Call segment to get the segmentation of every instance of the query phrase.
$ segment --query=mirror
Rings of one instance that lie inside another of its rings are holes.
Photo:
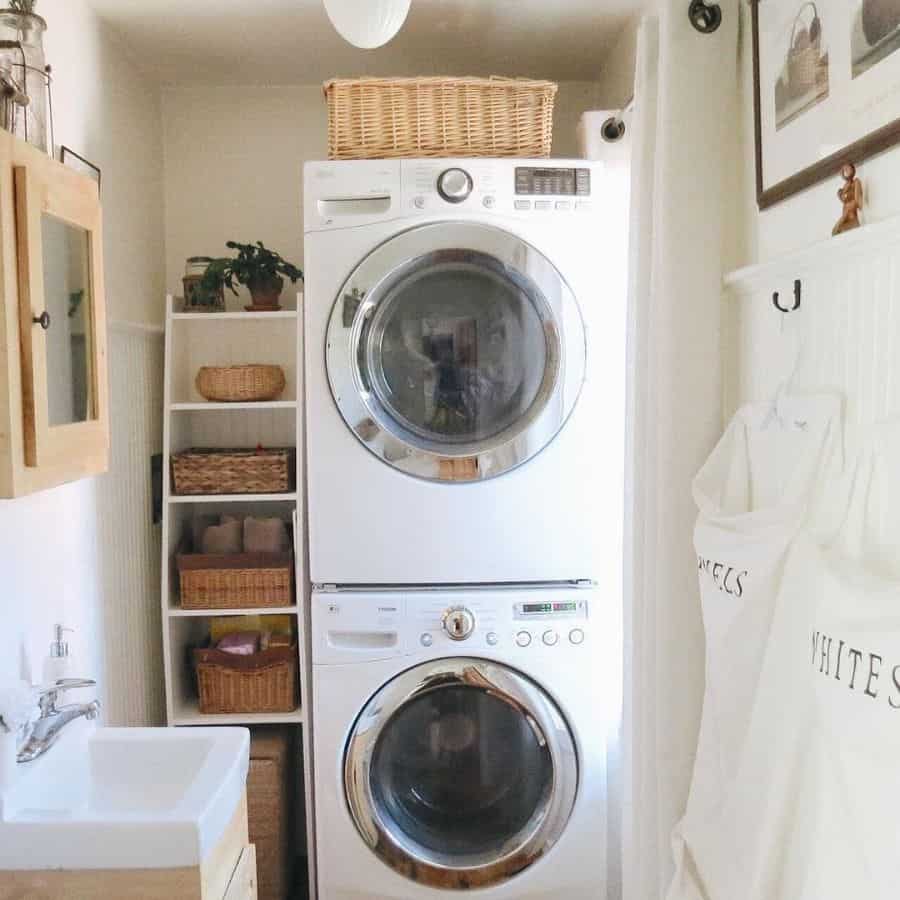
[[[50,427],[84,422],[97,417],[93,409],[91,361],[92,357],[92,336],[90,260],[90,232],[44,213],[41,220],[45,309],[50,318],[46,334],[47,396]]]

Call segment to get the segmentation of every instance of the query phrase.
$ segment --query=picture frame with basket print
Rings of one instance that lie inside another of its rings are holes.
[[[837,178],[844,163],[858,164],[900,143],[900,4],[900,0],[750,0],[752,20],[755,116],[757,202],[763,210],[825,180]]]

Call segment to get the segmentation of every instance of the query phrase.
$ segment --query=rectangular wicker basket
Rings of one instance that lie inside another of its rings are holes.
[[[172,469],[174,493],[178,495],[206,495],[283,493],[293,488],[294,450],[290,448],[264,449],[206,449],[194,448],[172,456]]]
[[[297,646],[288,647],[273,647],[250,656],[239,656],[211,648],[197,649],[193,651],[199,701],[199,709],[202,714],[287,713],[297,709],[298,661]]]
[[[421,77],[417,78],[367,78],[330,80],[323,85],[328,107],[329,157],[336,160],[423,157],[549,157],[551,152],[554,104],[558,85],[552,82],[494,77],[480,78]]]
[[[294,603],[293,584],[294,559],[292,553],[246,553],[222,555],[211,555],[180,552],[175,556],[179,579],[181,608],[189,610],[216,609],[255,609],[288,606]]]

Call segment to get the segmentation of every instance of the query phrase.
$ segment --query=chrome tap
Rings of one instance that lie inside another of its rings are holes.
[[[39,703],[40,715],[29,731],[27,740],[17,755],[17,762],[22,763],[34,760],[46,753],[55,742],[66,725],[81,717],[92,720],[98,716],[100,708],[100,701],[94,700],[86,704],[71,704],[61,707],[56,706],[60,696],[70,690],[95,686],[96,682],[89,679],[60,679],[54,684],[41,690],[39,694]]]

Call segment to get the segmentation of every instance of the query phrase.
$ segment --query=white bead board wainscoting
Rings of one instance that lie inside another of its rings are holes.
[[[104,674],[101,685],[104,722],[118,726],[162,725],[166,719],[159,608],[160,547],[158,527],[152,525],[151,454],[161,452],[163,379],[163,328],[110,321],[108,339],[111,416],[110,472],[98,479],[98,538],[100,543]]]
[[[770,399],[796,367],[791,388],[796,391],[836,391],[845,399],[845,420],[849,427],[869,425],[900,414],[900,217],[850,232],[760,265],[738,270],[725,277],[722,346],[723,370],[723,411],[726,422],[746,402]],[[801,281],[801,307],[796,311],[782,315],[772,304],[773,292],[779,292],[781,305],[790,308],[794,303],[794,281]]]

